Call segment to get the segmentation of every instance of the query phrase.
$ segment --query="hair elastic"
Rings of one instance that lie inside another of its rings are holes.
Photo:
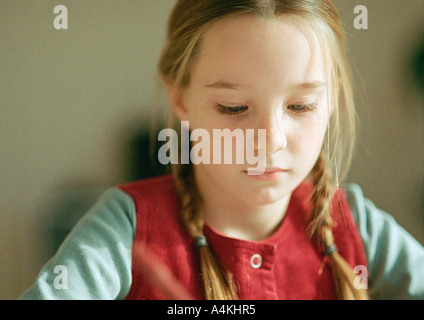
[[[209,246],[209,245],[205,236],[203,234],[202,236],[198,236],[194,238],[194,244],[196,248],[205,247]]]
[[[330,255],[336,252],[338,252],[338,249],[336,245],[334,244],[330,244],[332,245],[325,246],[324,249],[324,254],[329,256]]]

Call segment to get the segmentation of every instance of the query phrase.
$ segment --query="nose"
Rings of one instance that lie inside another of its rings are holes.
[[[274,113],[262,117],[261,122],[258,127],[266,130],[266,152],[271,154],[276,152],[280,150],[283,150],[287,148],[287,137],[286,132],[287,126],[283,122],[282,115]],[[257,150],[263,148],[259,143],[256,147]],[[259,142],[259,139],[255,140]]]
[[[266,128],[267,153],[274,153],[278,151],[286,149],[287,145],[287,138],[285,130],[283,126],[282,121],[278,121],[275,115],[273,120],[272,118],[270,122]]]

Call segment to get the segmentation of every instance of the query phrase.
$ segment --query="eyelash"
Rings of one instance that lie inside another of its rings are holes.
[[[309,104],[303,104],[305,105],[299,104],[294,104],[288,106],[291,107],[291,110],[296,113],[303,113],[310,112],[316,109],[316,103],[313,103]],[[295,109],[295,108],[300,107],[300,109]],[[294,108],[292,107],[296,107]]]
[[[230,107],[219,104],[217,104],[217,108],[219,113],[230,117],[235,117],[240,115],[245,112],[248,108],[247,106],[240,106]],[[292,104],[288,106],[289,109],[295,113],[305,113],[310,112],[316,109],[316,103],[312,103],[310,104]]]
[[[245,112],[248,108],[247,106],[241,106],[229,107],[219,104],[217,105],[218,111],[219,113],[230,117],[235,117]]]

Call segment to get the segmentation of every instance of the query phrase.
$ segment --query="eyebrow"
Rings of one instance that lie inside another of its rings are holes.
[[[243,88],[243,86],[239,84],[232,83],[223,81],[218,81],[213,83],[212,83],[205,86],[206,88],[223,89],[232,89],[236,90],[242,88]]]
[[[319,89],[327,86],[326,82],[318,81],[314,81],[312,82],[307,82],[294,85],[289,88],[289,91],[312,90],[315,89]],[[240,84],[223,81],[219,81],[212,83],[205,86],[206,88],[223,89],[228,89],[235,90],[239,89],[244,88],[244,86]]]
[[[327,86],[326,82],[318,81],[315,81],[311,82],[307,82],[298,84],[293,86],[289,88],[289,91],[305,90],[318,89],[322,88]]]

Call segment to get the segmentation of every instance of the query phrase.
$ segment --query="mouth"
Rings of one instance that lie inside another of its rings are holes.
[[[259,180],[271,181],[278,180],[285,176],[288,172],[290,170],[276,167],[268,167],[266,168],[256,168],[248,170],[244,170],[243,172],[248,176],[254,179]]]

